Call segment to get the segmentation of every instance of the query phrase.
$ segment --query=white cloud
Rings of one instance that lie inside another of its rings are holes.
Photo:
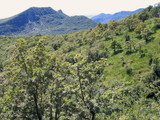
[[[0,18],[3,18],[11,16],[21,12],[26,9],[30,7],[49,7],[49,6],[56,10],[61,9],[67,14],[70,15],[81,15],[98,14],[103,12],[104,13],[114,13],[123,10],[135,10],[139,8],[143,8],[153,4],[156,3],[160,2],[160,0],[0,0]]]

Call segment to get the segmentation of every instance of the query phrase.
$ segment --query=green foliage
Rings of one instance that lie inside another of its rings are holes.
[[[126,74],[131,75],[132,75],[133,70],[131,69],[133,68],[128,68],[127,67]]]
[[[107,24],[99,24],[96,28],[78,32],[63,35],[43,36],[39,35],[35,36],[21,37],[14,37],[0,36],[1,49],[0,50],[0,104],[0,119],[5,120],[45,120],[82,120],[86,119],[91,120],[109,120],[118,119],[127,120],[134,119],[139,120],[151,119],[156,120],[160,118],[159,111],[160,94],[159,90],[160,84],[160,59],[159,55],[160,51],[159,46],[160,31],[158,26],[159,22],[159,18],[153,18],[152,11],[157,7],[148,7],[145,11],[149,17],[146,18],[140,22],[139,17],[144,11],[134,16],[120,21],[113,21]]]
[[[149,28],[145,28],[142,32],[141,30],[141,35],[142,37],[146,42],[147,43],[151,41],[153,39],[148,37],[152,34],[152,33],[150,29]]]
[[[122,47],[121,46],[118,42],[114,41],[111,43],[111,44],[110,48],[113,49],[114,53],[112,54],[116,54],[122,51]]]

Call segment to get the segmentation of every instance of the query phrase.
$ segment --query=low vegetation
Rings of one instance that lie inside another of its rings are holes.
[[[0,72],[0,119],[5,120],[156,120],[160,118],[160,109],[159,105],[160,99],[160,19],[160,6],[154,7],[150,6],[139,13],[119,21],[112,21],[107,24],[98,24],[96,28],[62,35],[44,36],[39,35],[35,36],[21,37],[13,37],[1,36],[0,38],[1,46],[0,53],[1,57]]]

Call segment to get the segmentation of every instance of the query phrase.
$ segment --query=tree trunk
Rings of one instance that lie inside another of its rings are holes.
[[[33,97],[34,97],[35,107],[37,116],[39,120],[42,120],[42,115],[40,113],[38,105],[38,99],[36,94],[34,94]]]
[[[58,110],[56,108],[55,116],[55,120],[58,120]]]
[[[59,98],[59,93],[56,93],[55,103],[56,105],[55,104],[56,109],[55,114],[55,120],[58,120],[59,119],[60,109],[59,110],[60,105],[59,107],[60,104],[59,104],[61,100]]]
[[[52,108],[52,104],[50,107],[50,120],[53,120],[53,118],[52,111],[53,113]],[[52,94],[51,92],[50,99],[50,103],[54,103],[52,101]]]
[[[91,115],[91,120],[94,120],[95,118],[95,112],[94,111],[90,111]]]

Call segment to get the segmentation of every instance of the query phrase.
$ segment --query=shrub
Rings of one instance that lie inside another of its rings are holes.
[[[132,75],[133,71],[133,69],[131,68],[127,68],[126,73],[126,74],[131,75]]]

